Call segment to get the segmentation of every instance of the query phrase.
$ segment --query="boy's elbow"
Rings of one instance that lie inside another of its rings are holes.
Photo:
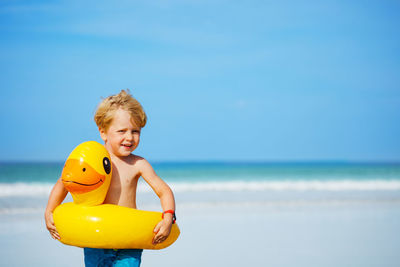
[[[172,196],[173,198],[173,193],[171,189],[168,185],[165,185],[158,193],[157,191],[157,196],[158,194],[159,198],[166,197],[170,197]]]

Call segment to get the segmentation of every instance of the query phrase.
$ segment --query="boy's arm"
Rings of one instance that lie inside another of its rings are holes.
[[[154,170],[148,162],[144,159],[139,161],[141,175],[144,179],[151,187],[160,199],[161,204],[163,211],[171,210],[175,212],[175,201],[173,193],[169,186],[156,174]],[[173,221],[173,215],[170,213],[165,213],[163,219],[158,223],[154,229],[154,231],[156,234],[153,240],[153,244],[161,243],[169,236],[171,229]]]
[[[45,218],[46,226],[51,235],[54,239],[60,239],[60,237],[58,233],[54,224],[53,216],[53,212],[56,207],[62,203],[62,202],[65,198],[68,192],[65,188],[62,182],[61,177],[56,183],[53,188],[50,194],[47,206],[45,212]]]

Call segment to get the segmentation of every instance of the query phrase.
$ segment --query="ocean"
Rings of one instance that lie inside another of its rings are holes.
[[[177,199],[177,206],[190,207],[209,205],[313,205],[323,202],[337,203],[383,201],[400,202],[400,163],[359,163],[337,162],[301,162],[297,163],[289,162],[270,163],[258,162],[156,162],[152,164],[158,175],[164,179],[172,188]],[[32,163],[11,163],[2,162],[0,166],[0,214],[9,213],[26,213],[43,211],[49,194],[52,187],[62,172],[63,162],[53,163],[38,162]],[[141,179],[138,188],[138,202],[143,208],[157,209],[158,201],[148,185]]]

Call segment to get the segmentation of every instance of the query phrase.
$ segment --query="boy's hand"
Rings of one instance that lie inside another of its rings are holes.
[[[54,223],[53,216],[52,212],[46,211],[45,214],[45,218],[46,226],[51,235],[53,239],[60,239],[60,237],[57,231]]]
[[[153,239],[153,244],[155,245],[161,243],[166,240],[170,233],[173,221],[171,217],[167,216],[165,218],[156,225],[153,232],[156,234]]]

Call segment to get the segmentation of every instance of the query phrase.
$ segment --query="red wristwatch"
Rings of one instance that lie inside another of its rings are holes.
[[[173,215],[173,225],[175,223],[176,219],[176,215],[174,211],[172,210],[166,210],[168,211],[164,211],[162,214],[162,218],[164,218],[164,214],[169,213]]]

